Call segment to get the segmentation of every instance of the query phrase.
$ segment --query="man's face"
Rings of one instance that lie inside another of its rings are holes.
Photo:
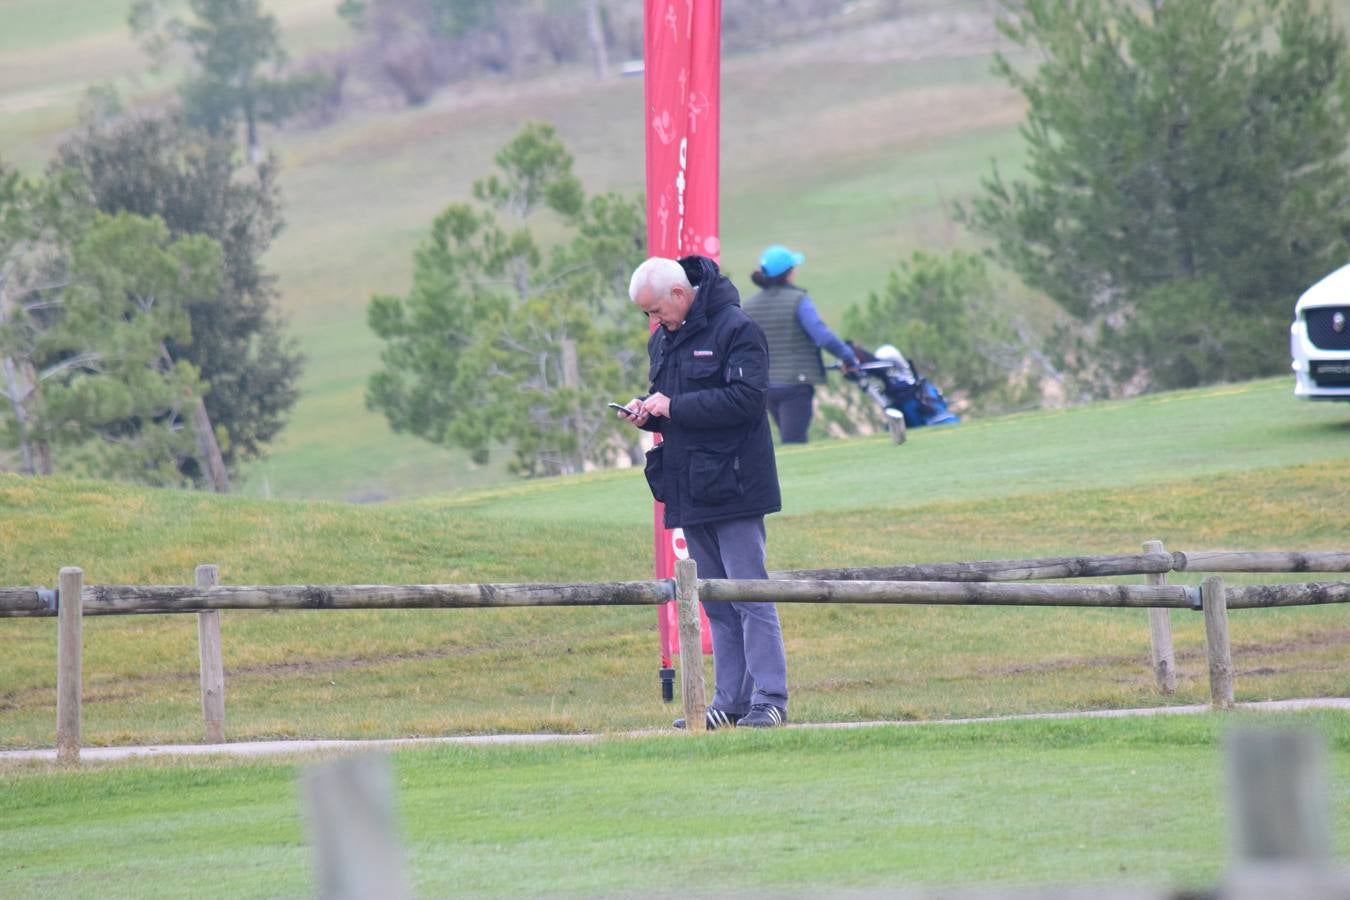
[[[655,321],[671,332],[678,330],[683,323],[692,304],[693,294],[692,290],[681,285],[677,285],[666,294],[662,294],[649,286],[640,291],[635,300],[636,305],[647,315],[650,321]]]

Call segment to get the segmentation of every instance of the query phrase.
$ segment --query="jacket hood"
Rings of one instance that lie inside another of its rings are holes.
[[[685,271],[691,284],[698,289],[687,319],[705,318],[712,313],[727,306],[740,306],[739,292],[731,281],[721,273],[716,263],[708,257],[692,255],[677,260]]]

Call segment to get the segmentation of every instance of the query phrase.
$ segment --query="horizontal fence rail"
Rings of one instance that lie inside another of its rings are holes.
[[[477,608],[524,606],[656,605],[674,600],[673,581],[667,580],[586,584],[307,585],[194,587],[94,585],[84,588],[84,615],[191,612],[215,609],[332,609]],[[1163,574],[1170,572],[1350,572],[1350,551],[1302,552],[1270,551],[1180,551],[1172,552],[779,571],[768,573],[777,585],[792,581],[847,582],[943,582],[972,583]],[[1237,600],[1229,607],[1240,608],[1346,602],[1329,584],[1273,593],[1270,586],[1230,587]],[[47,587],[0,588],[0,617],[55,617],[59,606],[59,591]],[[1154,602],[1141,602],[1142,594],[1127,591],[1118,602],[1042,600],[1034,596],[1026,605],[1114,606],[1199,609],[1194,588],[1183,600],[1166,591]],[[935,593],[932,600],[854,599],[840,602],[916,603],[1005,605],[1000,594],[970,594],[968,600]],[[780,596],[785,602],[831,602],[827,600],[798,600]]]
[[[1247,573],[1350,572],[1350,551],[1300,552],[1270,551],[1178,551],[1133,554],[938,563],[928,564],[796,570],[769,572],[770,578],[786,580],[946,581],[957,582],[1011,581],[1163,574],[1170,572]]]
[[[822,581],[700,580],[698,590],[703,601],[952,605],[1010,605],[1033,606],[1162,608],[1201,609],[1199,588],[1180,586],[964,583],[933,581]]]
[[[56,616],[58,591],[53,589],[37,588],[0,588],[0,617],[31,617]]]
[[[1227,604],[1230,609],[1245,609],[1313,605],[1350,602],[1350,582],[1310,583],[1226,586]]]
[[[279,585],[214,587],[91,585],[82,590],[83,615],[171,614],[221,610],[261,610],[452,609],[530,607],[658,605],[676,599],[672,579],[652,581],[579,584],[347,585]],[[699,579],[698,590],[705,601],[750,602],[1082,607],[1117,608],[1201,609],[1200,588],[1178,585],[1023,584],[903,581],[816,581]],[[1243,609],[1350,603],[1350,581],[1227,586],[1229,609]],[[0,589],[0,617],[56,617],[60,603],[39,598],[37,589]]]
[[[314,610],[480,608],[577,606],[656,605],[674,600],[673,580],[579,584],[516,583],[512,584],[385,585],[285,585],[196,587],[167,586],[89,585],[82,590],[83,615],[190,613],[208,610]],[[48,605],[34,589],[0,589],[0,617],[48,617],[57,615],[59,598]]]
[[[85,585],[81,568],[62,568],[57,589],[42,587],[0,588],[0,618],[58,617],[57,759],[78,762],[81,726],[82,617],[197,612],[203,713],[210,741],[224,740],[224,670],[221,657],[220,610],[276,610],[441,609],[658,605],[674,601],[678,605],[685,718],[691,732],[702,731],[705,707],[698,602],[750,602],[1132,608],[1149,610],[1150,656],[1160,692],[1175,691],[1175,664],[1171,641],[1170,609],[1184,609],[1203,612],[1211,698],[1216,709],[1233,706],[1233,669],[1228,632],[1228,610],[1350,603],[1350,581],[1305,582],[1227,586],[1216,572],[1350,572],[1350,551],[1308,552],[1262,551],[1165,551],[1160,541],[1147,541],[1139,554],[800,570],[770,573],[770,580],[699,579],[693,560],[680,560],[673,579],[603,583],[483,583],[420,585],[220,585],[217,566],[198,566],[195,586]],[[1031,583],[1027,581],[1143,575],[1145,584]],[[1167,572],[1210,572],[1199,587],[1167,584]]]
[[[931,564],[818,569],[769,572],[769,578],[787,580],[827,580],[989,582],[1128,575],[1160,574],[1171,571],[1174,563],[1172,553],[1144,553],[1140,554],[940,563]]]
[[[1251,573],[1350,572],[1350,551],[1300,552],[1266,551],[1178,551],[1173,553],[1173,570],[1212,573]]]

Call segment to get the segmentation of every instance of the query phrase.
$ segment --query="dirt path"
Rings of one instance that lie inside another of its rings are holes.
[[[617,733],[612,735],[596,734],[571,735],[535,734],[462,736],[376,740],[300,740],[197,744],[99,747],[82,748],[81,760],[87,762],[117,761],[140,757],[227,756],[246,757],[266,757],[299,754],[328,754],[443,744],[484,745],[582,742],[617,736],[647,736],[678,733],[673,731],[660,730]],[[1211,709],[1206,703],[1193,705],[1077,712],[1040,713],[1010,716],[898,722],[883,721],[811,724],[793,724],[792,728],[861,728],[866,727],[943,725],[1052,719],[1097,718],[1204,713]],[[1318,698],[1258,702],[1237,704],[1239,709],[1261,711],[1290,711],[1312,709],[1335,709],[1350,712],[1350,698]],[[0,763],[31,761],[55,762],[55,749],[0,751]]]

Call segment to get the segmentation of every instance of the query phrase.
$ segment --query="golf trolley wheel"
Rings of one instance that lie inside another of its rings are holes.
[[[903,418],[897,418],[895,419],[888,419],[888,425],[892,440],[896,445],[903,444],[906,440],[906,424]]]

